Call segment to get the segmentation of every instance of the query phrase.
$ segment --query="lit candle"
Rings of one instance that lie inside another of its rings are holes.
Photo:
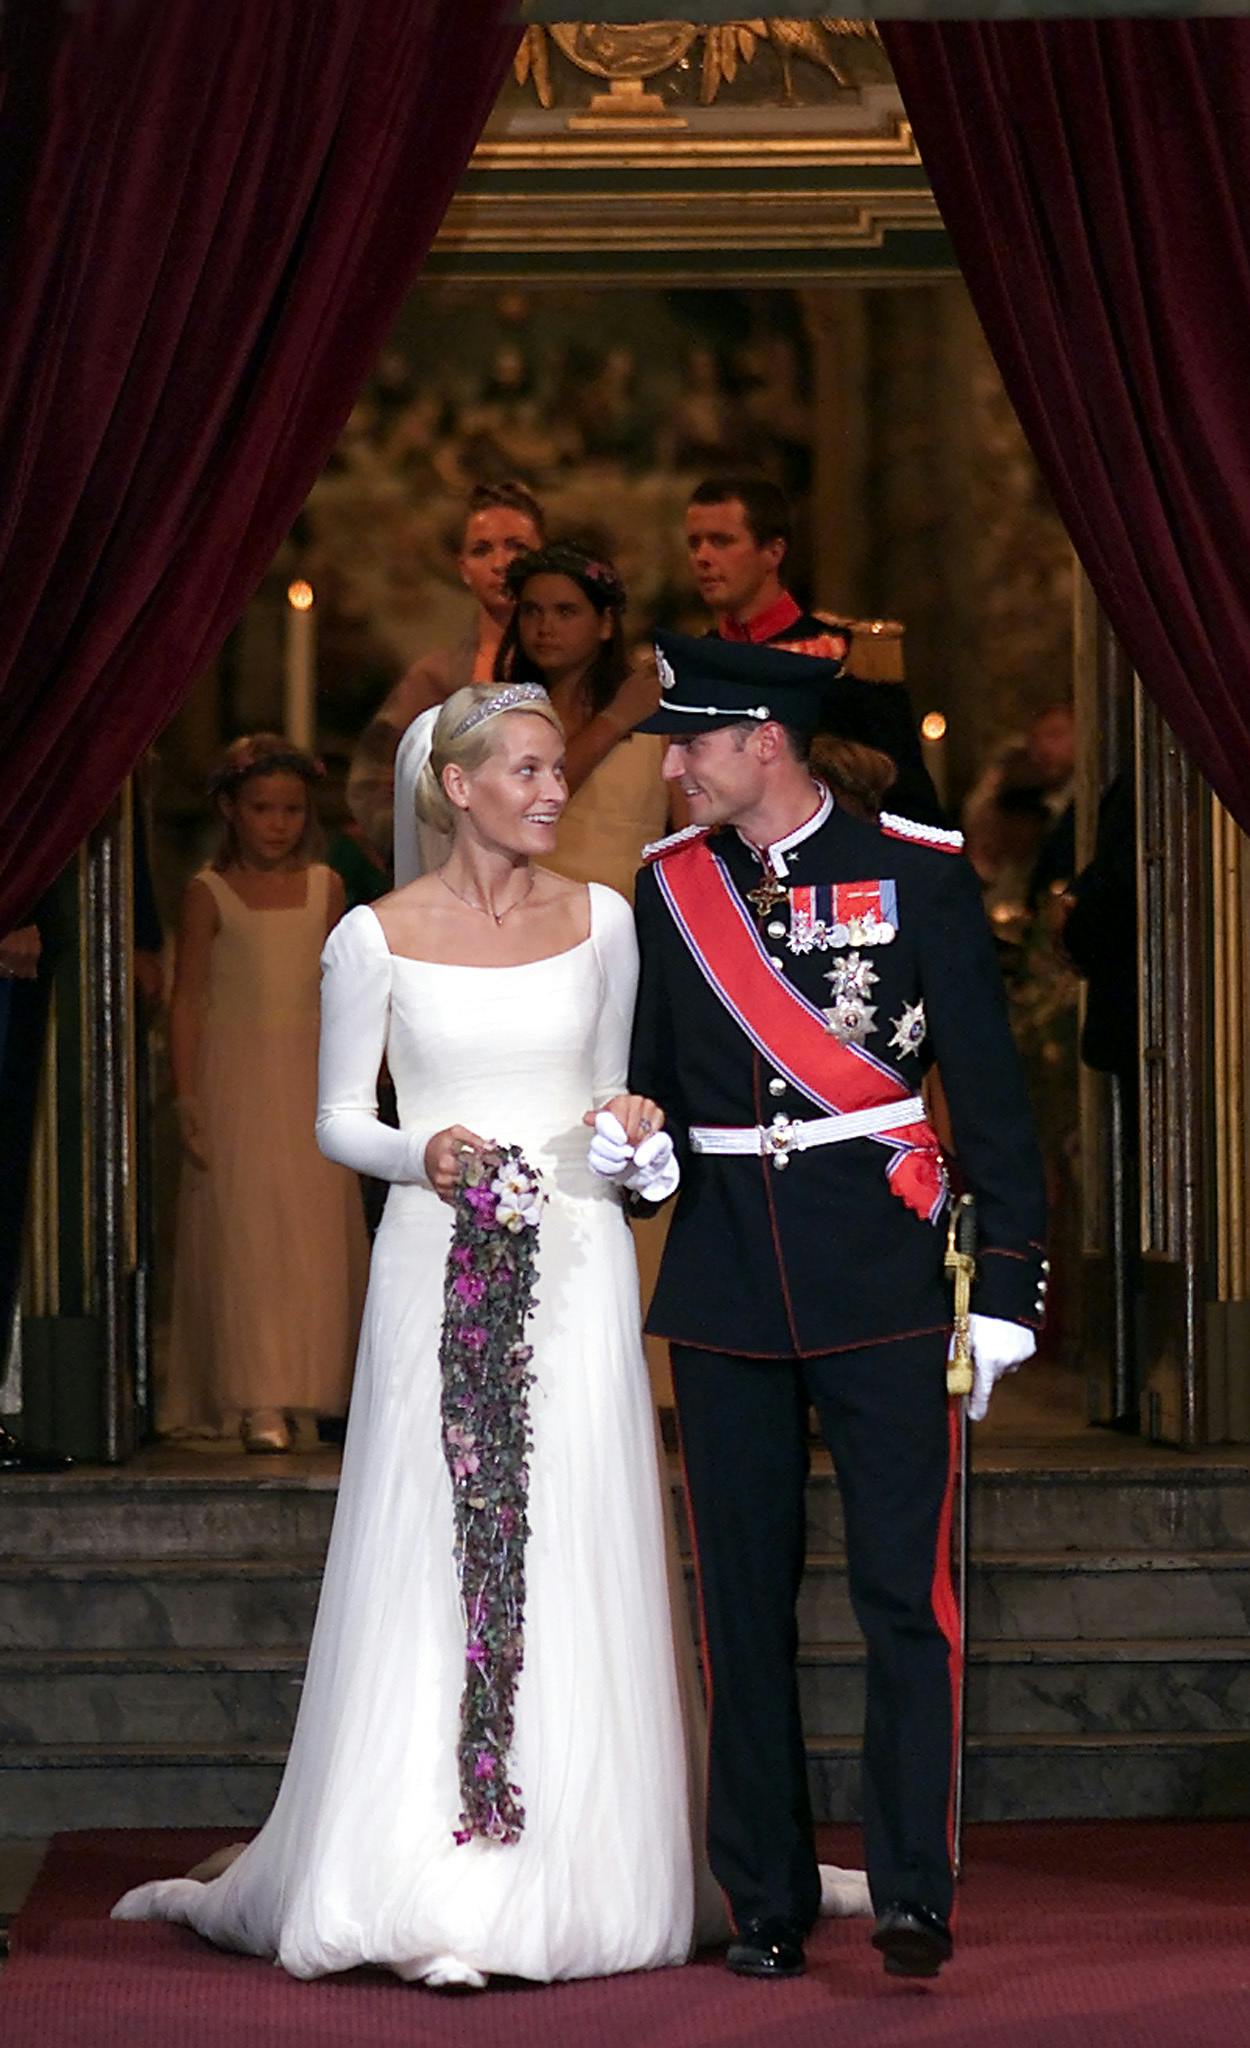
[[[316,632],[313,587],[301,578],[290,583],[287,590],[287,609],[284,670],[284,732],[295,745],[311,750],[315,744],[316,674]]]
[[[945,806],[947,799],[947,764],[945,746],[947,723],[945,716],[939,711],[929,711],[922,720],[920,727],[922,755],[940,802]]]

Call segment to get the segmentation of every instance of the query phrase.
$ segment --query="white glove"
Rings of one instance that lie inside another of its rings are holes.
[[[633,1152],[633,1170],[624,1177],[621,1185],[651,1203],[661,1202],[674,1193],[680,1181],[680,1166],[675,1154],[672,1138],[666,1129],[651,1135]]]
[[[597,1114],[588,1153],[591,1170],[652,1202],[663,1201],[674,1192],[680,1181],[680,1169],[669,1134],[665,1131],[654,1133],[635,1149],[629,1145],[625,1130],[615,1115],[606,1108]]]
[[[588,1152],[588,1162],[592,1171],[606,1179],[622,1181],[631,1168],[634,1152],[628,1141],[625,1129],[611,1111],[604,1109],[596,1115]]]
[[[1022,1325],[1009,1320],[973,1313],[969,1317],[973,1370],[973,1388],[967,1399],[967,1413],[970,1421],[979,1421],[985,1418],[993,1388],[999,1379],[1016,1368],[1035,1353],[1036,1341],[1034,1333]]]

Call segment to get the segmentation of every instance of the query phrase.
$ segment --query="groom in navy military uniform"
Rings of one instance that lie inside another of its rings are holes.
[[[951,1953],[951,1810],[959,1647],[949,1563],[949,1514],[956,1428],[944,1377],[952,1311],[944,1273],[946,1170],[918,1091],[929,1064],[939,1062],[963,1179],[976,1197],[980,1243],[972,1322],[976,1380],[969,1413],[982,1416],[994,1379],[1032,1353],[1045,1299],[1043,1172],[979,889],[958,837],[887,814],[870,823],[843,810],[805,764],[808,737],[836,708],[838,666],[787,651],[660,634],[661,707],[641,728],[667,736],[664,775],[681,790],[694,824],[652,850],[636,889],[641,968],[629,1087],[663,1105],[684,1173],[647,1329],[669,1341],[699,1577],[709,1688],[709,1853],[735,1918],[730,1968],[763,1978],[798,1975],[820,1896],[796,1684],[796,1601],[803,1568],[808,1405],[815,1404],[842,1491],[850,1597],[868,1648],[862,1801],[877,1945],[892,1973],[932,1976]]]

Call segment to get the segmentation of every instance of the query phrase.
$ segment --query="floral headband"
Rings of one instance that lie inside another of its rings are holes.
[[[252,741],[239,751],[231,753],[209,779],[208,790],[210,794],[229,793],[253,775],[286,772],[293,773],[309,784],[321,780],[326,772],[320,759],[293,745],[283,746],[270,742]]]
[[[614,567],[607,561],[592,556],[572,544],[556,542],[515,558],[508,567],[505,580],[510,594],[517,599],[524,585],[531,577],[541,574],[564,574],[578,585],[598,608],[622,611],[626,602],[626,590]]]

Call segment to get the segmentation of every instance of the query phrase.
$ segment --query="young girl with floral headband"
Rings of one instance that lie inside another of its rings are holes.
[[[324,1159],[315,1145],[320,950],[345,906],[339,877],[313,857],[320,837],[312,795],[321,764],[280,736],[262,733],[233,741],[210,782],[222,829],[216,857],[189,882],[182,905],[170,1021],[170,1052],[182,1148],[171,1342],[158,1402],[158,1424],[164,1432],[239,1434],[250,1451],[286,1452],[300,1426],[315,1443],[315,1418],[344,1413],[368,1255],[356,1177]]]

